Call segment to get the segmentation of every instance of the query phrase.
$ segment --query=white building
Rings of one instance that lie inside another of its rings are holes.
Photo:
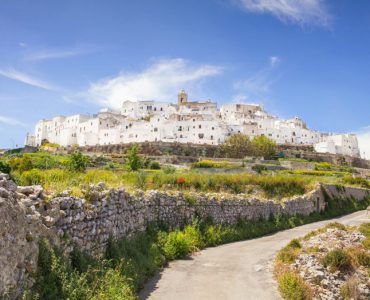
[[[137,142],[158,141],[216,145],[222,143],[227,137],[237,133],[242,133],[251,137],[262,135],[269,137],[279,144],[306,145],[314,145],[315,151],[355,156],[359,156],[359,150],[356,136],[349,134],[328,135],[309,129],[304,121],[297,117],[289,120],[284,120],[268,114],[259,104],[227,104],[218,109],[217,104],[209,100],[201,102],[189,101],[187,93],[183,90],[178,95],[177,104],[153,101],[124,101],[119,112],[106,109],[101,110],[97,115],[89,116],[85,115],[63,116],[56,117],[51,120],[41,120],[37,123],[34,134],[28,134],[26,138],[26,145],[38,146],[45,140],[65,146],[76,144],[83,146],[88,145],[104,145]]]

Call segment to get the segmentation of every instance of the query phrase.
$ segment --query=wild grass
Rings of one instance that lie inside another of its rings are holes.
[[[312,299],[312,292],[310,288],[298,274],[291,272],[286,272],[281,275],[278,279],[278,284],[279,290],[283,298],[289,300],[307,300]]]
[[[237,194],[242,193],[250,193],[252,187],[258,190],[267,198],[275,198],[279,199],[285,197],[303,194],[312,188],[314,184],[313,180],[299,176],[269,175],[253,175],[248,173],[230,174],[223,173],[217,174],[206,174],[188,171],[182,172],[168,173],[158,170],[146,170],[135,172],[129,172],[117,170],[97,169],[89,169],[84,173],[60,169],[51,169],[47,170],[31,169],[31,170],[20,172],[13,172],[12,175],[18,185],[32,185],[39,184],[44,186],[45,190],[51,193],[57,193],[67,190],[72,190],[77,191],[85,186],[89,184],[95,184],[103,181],[110,187],[116,187],[123,186],[127,188],[170,190],[205,192],[220,192]]]

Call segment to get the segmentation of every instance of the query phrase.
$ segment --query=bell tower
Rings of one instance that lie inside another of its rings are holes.
[[[184,104],[188,102],[188,95],[183,88],[179,93],[178,96],[178,105],[180,105]]]

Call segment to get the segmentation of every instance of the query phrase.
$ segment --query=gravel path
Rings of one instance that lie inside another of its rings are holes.
[[[311,231],[319,228],[330,222],[337,221],[347,225],[357,225],[370,221],[364,210],[337,219],[309,224],[263,237],[245,241],[233,243],[203,250],[188,259],[171,262],[168,267],[158,273],[149,281],[141,292],[139,299],[166,300],[221,300],[231,299],[235,300],[242,299],[260,300],[281,299],[278,293],[276,283],[273,278],[271,270],[274,257],[278,251],[292,239],[302,236]]]

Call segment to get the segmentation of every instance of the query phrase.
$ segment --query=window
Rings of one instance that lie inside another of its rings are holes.
[[[214,130],[214,127],[212,127],[212,130]]]
[[[201,125],[199,125],[199,129],[201,129]]]
[[[203,133],[199,133],[201,134],[198,134],[199,139],[203,139],[204,138],[204,134]]]
[[[211,134],[210,139],[213,140],[213,135],[212,136]]]
[[[160,111],[163,111],[163,108],[161,106]]]

